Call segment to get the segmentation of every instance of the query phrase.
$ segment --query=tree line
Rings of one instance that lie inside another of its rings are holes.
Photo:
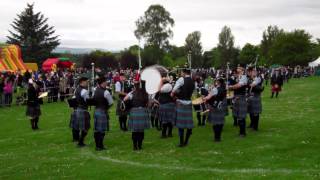
[[[35,61],[40,64],[44,60],[49,57],[56,56],[68,56],[76,60],[79,66],[90,67],[93,61],[98,67],[105,68],[138,68],[138,53],[140,48],[142,64],[144,66],[159,64],[169,67],[182,66],[187,62],[187,56],[191,56],[191,65],[196,68],[205,67],[225,67],[228,62],[233,66],[240,64],[249,64],[257,61],[259,65],[270,65],[274,64],[289,65],[305,65],[309,62],[320,56],[320,39],[314,40],[311,34],[302,29],[297,29],[293,31],[286,31],[274,25],[269,25],[262,34],[262,39],[259,45],[255,45],[248,43],[241,48],[235,46],[235,38],[230,27],[224,26],[218,36],[218,44],[209,51],[204,51],[201,42],[201,31],[195,31],[188,34],[186,38],[183,46],[177,46],[170,44],[169,40],[174,36],[172,29],[176,23],[170,13],[161,5],[151,5],[135,23],[136,27],[134,34],[138,41],[145,41],[144,47],[134,45],[116,53],[106,52],[99,50],[84,55],[58,54],[52,53],[53,49],[60,45],[60,41],[59,36],[55,35],[55,31],[53,26],[48,25],[47,20],[41,12],[35,13],[33,10],[34,4],[27,4],[27,8],[16,17],[11,25],[13,30],[12,32],[10,29],[7,43],[14,44],[21,46],[23,58],[27,60]]]

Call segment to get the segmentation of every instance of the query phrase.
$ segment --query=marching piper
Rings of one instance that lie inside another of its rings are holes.
[[[133,150],[141,150],[142,148],[142,143],[144,139],[144,130],[150,128],[150,122],[147,110],[147,106],[149,99],[148,100],[148,95],[145,89],[145,81],[141,81],[140,84],[136,79],[134,86],[134,90],[127,94],[127,95],[124,99],[124,101],[131,101],[131,107],[130,109],[128,125],[129,129],[132,133]]]
[[[213,125],[214,137],[214,141],[216,142],[220,142],[221,140],[221,135],[225,121],[226,111],[227,106],[226,101],[226,92],[224,80],[220,78],[221,79],[216,80],[215,85],[215,86],[211,91],[208,96],[206,96],[203,100],[210,106],[209,108],[209,112],[208,121]]]
[[[232,85],[229,86],[229,89],[234,90],[234,97],[233,102],[234,100],[232,111],[233,109],[233,115],[234,119],[236,119],[240,131],[239,132],[240,137],[245,137],[246,135],[246,123],[245,118],[246,120],[247,109],[246,92],[248,80],[246,75],[244,73],[244,68],[240,66],[238,67],[237,68],[237,73],[236,84]]]
[[[105,131],[108,131],[108,127],[109,119],[108,110],[113,103],[112,95],[111,94],[107,89],[107,82],[105,78],[104,77],[100,77],[97,82],[98,82],[98,86],[95,91],[94,94],[93,98],[95,103],[94,122],[94,137],[96,145],[96,151],[100,151],[105,149],[103,142],[105,134]]]
[[[191,70],[189,69],[183,69],[181,75],[183,77],[181,77],[177,80],[172,92],[171,91],[171,96],[173,97],[177,96],[176,105],[176,126],[179,130],[180,144],[177,146],[182,147],[183,147],[187,145],[190,137],[192,133],[192,129],[194,128],[192,112],[192,104],[191,97],[195,88],[195,85],[191,77]],[[186,128],[186,135],[184,135],[185,130]]]
[[[250,118],[251,122],[249,127],[256,131],[258,130],[259,119],[259,115],[262,111],[261,94],[261,93],[263,90],[263,82],[262,78],[258,75],[256,69],[252,68],[249,68],[248,70],[248,74],[250,78],[248,90],[248,113],[250,114]]]
[[[89,92],[87,89],[88,87],[88,78],[84,77],[80,77],[82,78],[79,78],[79,87],[75,90],[76,108],[72,115],[71,124],[70,124],[72,129],[73,137],[74,141],[78,141],[78,147],[82,147],[87,146],[84,144],[84,140],[90,128],[90,113],[88,112],[88,108]]]

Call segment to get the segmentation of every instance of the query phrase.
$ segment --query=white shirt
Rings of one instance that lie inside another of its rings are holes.
[[[238,83],[240,83],[238,84],[242,86],[247,85],[248,81],[247,76],[245,75],[241,75]]]
[[[172,91],[172,85],[170,83],[166,83],[168,84],[165,84],[161,87],[160,92],[163,93],[168,93]]]
[[[259,77],[255,77],[253,82],[252,83],[253,86],[255,86],[259,84],[260,82],[261,84],[261,78]]]
[[[109,91],[107,90],[105,90],[104,93],[104,97],[108,102],[109,105],[112,105],[113,103],[113,99]]]
[[[118,80],[115,85],[115,92],[121,92],[121,84]]]
[[[89,100],[89,91],[86,89],[82,89],[80,93],[81,97],[86,101],[88,98]]]
[[[210,95],[212,96],[216,96],[218,93],[218,89],[215,87],[211,90]]]

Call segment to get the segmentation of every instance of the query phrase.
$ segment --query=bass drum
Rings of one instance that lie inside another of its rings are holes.
[[[146,92],[149,94],[156,94],[160,89],[162,85],[162,78],[168,76],[168,70],[164,67],[159,65],[155,65],[146,68],[142,70],[141,76],[141,80],[143,80],[147,83],[145,84]]]

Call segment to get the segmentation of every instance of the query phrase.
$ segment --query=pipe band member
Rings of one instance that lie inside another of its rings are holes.
[[[244,68],[240,66],[238,67],[237,68],[237,73],[236,84],[234,85],[229,86],[229,89],[234,90],[234,97],[233,102],[234,100],[233,107],[233,115],[234,119],[236,119],[238,123],[240,131],[239,133],[240,137],[245,137],[246,135],[246,122],[245,122],[247,111],[246,91],[248,81],[247,77],[244,73]]]
[[[197,114],[198,126],[205,126],[206,118],[207,120],[207,116],[208,115],[204,114],[201,115],[202,112],[206,110],[206,107],[204,103],[203,103],[199,105],[200,109],[196,110],[195,108],[195,110]],[[206,97],[208,95],[208,91],[205,86],[204,79],[203,81],[202,77],[199,77],[196,81],[196,85],[197,93],[202,97]]]
[[[93,98],[95,103],[94,122],[94,137],[96,145],[96,150],[98,151],[105,150],[105,148],[103,142],[105,134],[105,131],[109,130],[108,129],[109,119],[108,110],[111,106],[113,103],[112,95],[111,94],[107,89],[107,84],[108,84],[105,77],[100,77],[97,82],[98,82],[98,86],[95,91],[94,94]]]
[[[118,94],[119,98],[117,103],[116,114],[118,115],[119,121],[120,130],[125,131],[127,131],[127,118],[129,113],[128,108],[121,108],[121,104],[123,103],[123,100],[128,93],[132,91],[132,87],[130,83],[126,79],[123,73],[120,73],[120,78],[115,84],[115,92]]]
[[[145,89],[145,81],[140,82],[136,79],[134,86],[134,90],[127,95],[124,99],[124,101],[131,101],[131,102],[128,125],[129,129],[132,133],[133,150],[141,150],[142,148],[142,143],[144,139],[144,130],[150,128],[150,120],[148,114],[147,107],[149,99],[148,100],[148,95]],[[141,82],[141,88],[140,85]]]
[[[171,96],[170,94],[171,94],[173,88],[168,79],[167,78],[163,78],[163,84],[161,88],[159,93],[156,95],[156,99],[158,99],[159,105],[159,112],[158,110],[159,115],[159,119],[162,123],[162,131],[161,138],[163,138],[172,137],[172,133],[173,125],[175,121],[176,116],[175,105],[176,107],[174,100]]]
[[[187,145],[190,137],[192,133],[192,128],[194,128],[192,112],[192,104],[191,97],[195,88],[195,85],[191,77],[191,73],[190,69],[184,69],[181,73],[181,77],[177,80],[175,85],[171,94],[172,97],[177,96],[176,105],[176,127],[179,129],[180,143],[177,147],[183,147]],[[185,128],[187,130],[186,135],[184,140],[184,132]]]
[[[40,93],[40,89],[38,84],[31,79],[29,79],[28,84],[28,90],[27,94],[28,96],[27,105],[26,116],[30,117],[31,127],[34,130],[38,130],[39,128],[38,126],[39,118],[41,114],[40,103],[40,99],[38,98]]]
[[[79,80],[79,87],[76,89],[75,94],[76,101],[77,105],[76,109],[74,112],[72,121],[71,126],[73,133],[73,138],[78,141],[78,147],[82,147],[87,146],[84,144],[84,140],[90,127],[90,113],[88,112],[88,108],[89,92],[87,89],[88,87],[88,78],[82,76]]]
[[[262,111],[261,94],[263,90],[263,81],[261,77],[257,75],[257,71],[255,69],[251,68],[249,68],[248,73],[250,78],[249,82],[248,95],[249,95],[248,100],[248,112],[250,115],[250,121],[251,119],[250,125],[249,127],[256,131],[258,130],[259,119],[259,115],[260,115]]]
[[[211,91],[208,96],[205,97],[204,100],[209,106],[210,112],[209,110],[208,121],[214,126],[212,126],[214,133],[214,141],[216,142],[220,142],[221,140],[221,135],[225,121],[226,112],[227,106],[226,93],[225,84],[223,79],[219,79],[215,81],[215,86]]]

